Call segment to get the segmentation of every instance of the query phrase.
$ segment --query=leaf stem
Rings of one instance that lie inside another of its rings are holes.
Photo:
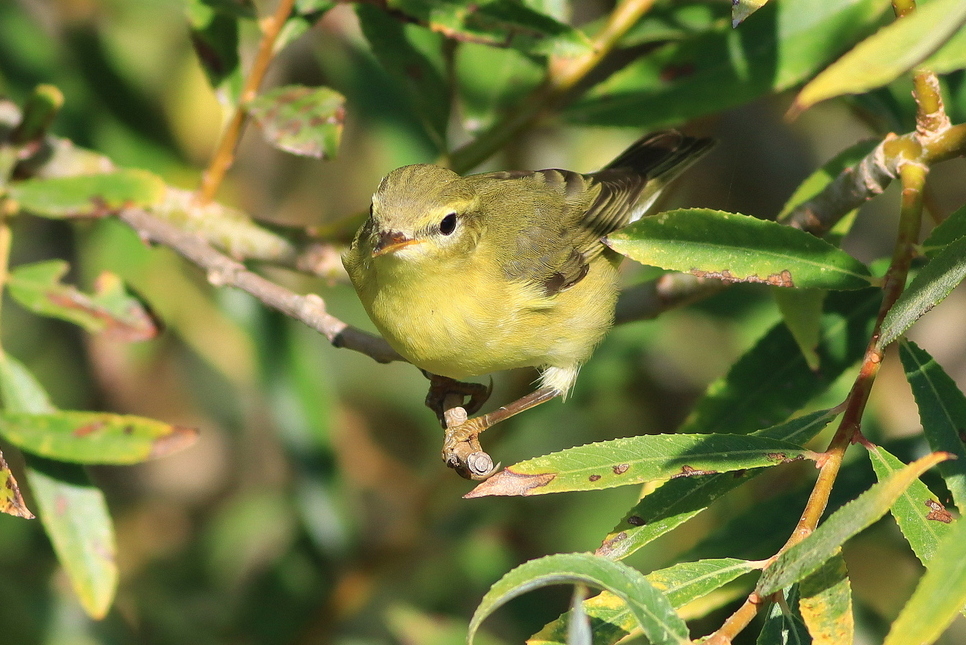
[[[204,171],[197,198],[200,203],[205,204],[211,202],[227,171],[232,165],[236,148],[247,116],[246,103],[255,97],[274,54],[274,44],[296,0],[280,0],[275,12],[272,16],[260,21],[262,36],[257,54],[244,85],[233,114],[221,137],[207,169]]]
[[[555,58],[550,61],[548,74],[543,84],[539,87],[516,108],[469,143],[439,161],[461,175],[480,164],[548,112],[558,107],[567,100],[571,91],[590,74],[615,47],[627,31],[651,8],[656,0],[624,0],[611,13],[606,24],[593,40],[591,52],[576,58]]]

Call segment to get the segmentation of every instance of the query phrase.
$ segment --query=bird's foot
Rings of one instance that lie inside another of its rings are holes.
[[[423,371],[430,380],[430,388],[425,401],[425,405],[435,412],[443,428],[447,428],[446,415],[446,401],[447,397],[454,394],[459,396],[459,406],[465,410],[467,415],[475,414],[489,398],[493,385],[492,381],[487,385],[457,381],[457,380]],[[469,401],[463,404],[465,397],[469,397]]]
[[[449,410],[450,424],[446,429],[442,453],[442,457],[445,463],[463,477],[467,479],[478,480],[485,480],[499,468],[499,464],[494,464],[492,458],[482,450],[479,440],[479,434],[488,427],[484,417],[466,419],[466,413],[459,408]]]

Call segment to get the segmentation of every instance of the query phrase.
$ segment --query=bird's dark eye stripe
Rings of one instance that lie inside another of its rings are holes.
[[[457,216],[455,212],[451,212],[444,217],[440,222],[439,226],[440,232],[444,235],[451,235],[455,230],[457,222]]]

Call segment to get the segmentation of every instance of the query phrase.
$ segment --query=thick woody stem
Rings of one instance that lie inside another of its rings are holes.
[[[245,83],[231,119],[225,128],[208,168],[203,174],[202,182],[198,194],[198,200],[203,204],[212,201],[227,171],[233,163],[235,150],[245,122],[246,114],[245,104],[255,98],[274,54],[274,44],[293,7],[295,0],[280,0],[275,12],[272,16],[261,20],[262,37],[257,54]]]

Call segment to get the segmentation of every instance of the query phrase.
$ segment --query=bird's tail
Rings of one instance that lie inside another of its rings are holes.
[[[713,138],[697,138],[684,135],[674,129],[657,132],[644,136],[619,155],[599,172],[623,168],[629,168],[640,174],[645,174],[650,178],[660,178],[666,183],[672,179],[705,154],[716,144]]]

